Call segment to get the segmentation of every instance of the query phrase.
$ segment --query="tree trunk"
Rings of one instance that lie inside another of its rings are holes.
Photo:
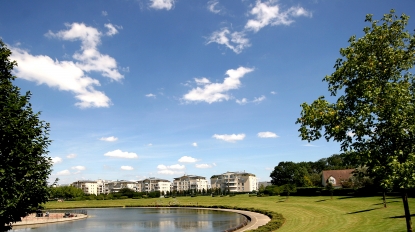
[[[410,212],[409,207],[407,194],[407,190],[405,188],[402,193],[402,197],[405,213],[406,222],[407,226],[407,232],[412,232],[412,225]]]
[[[384,208],[387,208],[386,201],[386,191],[383,191],[383,200]]]

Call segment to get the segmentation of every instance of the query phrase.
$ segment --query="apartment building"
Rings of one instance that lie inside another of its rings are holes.
[[[228,191],[232,193],[235,192],[250,192],[258,190],[258,185],[256,176],[254,174],[243,172],[231,172],[227,172],[219,175],[214,175],[210,178],[211,184],[211,189],[216,189],[220,188],[223,193]]]
[[[97,181],[85,180],[80,180],[82,181],[77,181],[72,183],[71,186],[73,186],[80,189],[86,194],[90,194],[99,195],[98,186],[98,185]]]
[[[166,193],[168,190],[169,192],[171,191],[170,186],[171,186],[171,182],[167,180],[163,179],[155,178],[156,177],[151,177],[146,179],[138,181],[137,182],[137,191],[140,192],[151,192],[158,191]]]
[[[185,175],[180,177],[174,178],[172,188],[173,191],[186,191],[191,190],[192,192],[196,192],[203,191],[203,190],[207,191],[210,186],[208,182],[205,177],[193,175]]]
[[[119,180],[115,181],[109,182],[108,181],[107,186],[108,191],[112,193],[119,192],[119,190],[124,188],[128,188],[136,192],[138,191],[138,185],[136,181]]]

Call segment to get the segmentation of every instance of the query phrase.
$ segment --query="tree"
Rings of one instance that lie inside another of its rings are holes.
[[[273,185],[279,185],[277,186],[288,184],[293,184],[296,186],[303,186],[304,176],[308,175],[307,169],[301,164],[299,164],[292,162],[280,162],[274,169],[271,173],[270,176],[272,178],[271,181]]]
[[[373,177],[379,177],[380,183],[386,189],[393,187],[401,189],[407,225],[407,231],[412,231],[410,215],[407,197],[407,189],[415,187],[415,142],[415,82],[414,75],[409,72],[415,62],[415,37],[405,30],[409,17],[403,13],[399,18],[392,9],[389,14],[385,14],[380,21],[372,20],[372,15],[367,15],[365,21],[371,23],[371,27],[364,27],[364,36],[358,40],[354,35],[349,40],[350,45],[340,50],[342,57],[336,61],[334,73],[322,80],[328,82],[328,89],[332,96],[337,99],[336,103],[330,103],[322,96],[309,105],[303,102],[301,116],[297,121],[301,125],[299,131],[303,140],[312,141],[321,138],[323,133],[327,141],[332,139],[340,143],[342,152],[354,163],[368,168],[368,173]]]
[[[9,60],[11,52],[4,43],[0,40],[0,145],[0,223],[0,229],[3,230],[11,229],[10,224],[21,220],[20,218],[25,216],[38,208],[40,204],[46,202],[48,199],[49,188],[47,184],[47,179],[50,174],[52,162],[50,158],[44,156],[47,152],[47,148],[51,141],[48,138],[49,124],[39,120],[39,113],[33,113],[31,106],[29,102],[31,94],[28,92],[24,95],[20,95],[20,89],[11,82],[17,78],[12,75],[12,69],[18,63]]]

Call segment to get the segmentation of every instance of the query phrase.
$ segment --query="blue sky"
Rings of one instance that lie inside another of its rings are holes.
[[[346,46],[350,36],[362,37],[365,15],[371,12],[376,20],[393,8],[399,16],[403,12],[411,17],[407,30],[415,29],[415,2],[411,0],[394,1],[322,0],[293,1],[237,0],[232,1],[218,0],[203,1],[185,0],[171,0],[31,1],[15,0],[2,2],[2,13],[0,17],[0,36],[13,52],[12,58],[19,63],[14,72],[18,79],[14,82],[23,90],[33,92],[31,102],[35,111],[41,111],[41,119],[51,123],[49,155],[54,161],[51,179],[60,178],[62,184],[82,179],[137,180],[149,177],[157,177],[171,180],[184,174],[209,176],[229,171],[244,171],[256,174],[260,181],[269,181],[272,169],[281,161],[315,161],[339,152],[338,144],[321,140],[309,144],[299,138],[298,127],[295,122],[301,111],[300,103],[312,101],[322,95],[328,96],[327,84],[322,81],[323,77],[332,73],[335,60],[340,57],[339,49]]]

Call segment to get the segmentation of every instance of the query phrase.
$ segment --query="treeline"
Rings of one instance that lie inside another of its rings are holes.
[[[335,170],[344,169],[357,168],[357,166],[346,160],[344,155],[340,154],[335,154],[327,158],[322,158],[315,162],[301,162],[297,163],[289,161],[287,162],[280,162],[270,174],[271,180],[272,185],[282,186],[288,184],[293,185],[297,187],[322,187],[322,170]]]
[[[167,197],[185,196],[208,195],[217,193],[217,190],[212,190],[210,189],[206,190],[204,189],[196,191],[192,190],[178,191],[163,191],[141,192],[135,192],[134,190],[127,188],[122,188],[117,192],[106,194],[101,194],[97,195],[93,194],[86,194],[80,189],[73,186],[63,186],[55,187],[51,186],[49,193],[49,200],[67,200],[71,201],[84,200],[104,200],[121,199],[125,199],[158,198],[161,196]]]

